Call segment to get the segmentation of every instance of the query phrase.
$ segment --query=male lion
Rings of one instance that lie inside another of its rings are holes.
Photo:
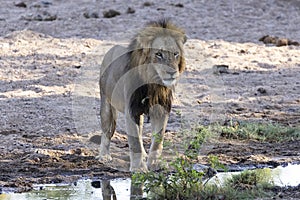
[[[102,129],[103,133],[101,137],[100,152],[99,158],[103,161],[109,161],[112,159],[109,152],[110,142],[116,127],[116,123],[117,111],[124,112],[130,152],[130,171],[146,171],[149,169],[156,169],[158,166],[158,159],[162,153],[164,134],[172,104],[172,93],[179,76],[185,70],[185,60],[183,54],[183,45],[186,41],[186,36],[184,31],[174,25],[168,20],[163,19],[159,21],[150,23],[136,35],[127,48],[117,45],[108,51],[103,60],[100,71],[100,83],[101,109],[100,113]],[[150,117],[153,137],[146,166],[146,159],[147,155],[144,149],[142,140],[143,114],[149,115]]]

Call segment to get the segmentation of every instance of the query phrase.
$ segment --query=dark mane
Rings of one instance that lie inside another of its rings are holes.
[[[130,109],[131,115],[136,123],[139,124],[139,116],[143,114],[149,115],[150,109],[157,104],[165,108],[161,111],[169,113],[171,110],[172,102],[173,98],[172,91],[171,89],[161,85],[157,84],[145,84],[137,89],[133,94],[131,97],[130,102]],[[155,113],[158,114],[162,114],[160,113]]]

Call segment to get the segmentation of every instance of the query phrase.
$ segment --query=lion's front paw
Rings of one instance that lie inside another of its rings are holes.
[[[107,163],[111,161],[112,161],[112,157],[108,154],[104,155],[100,155],[95,158],[99,160],[99,161],[103,163]]]
[[[141,165],[137,166],[131,166],[130,169],[131,172],[145,172],[143,173],[148,172],[148,169],[145,163],[143,163],[145,162],[141,163]]]
[[[163,162],[159,159],[155,159],[150,157],[147,162],[147,166],[149,170],[154,171],[155,171],[159,170],[163,168]]]
[[[148,170],[146,163],[146,155],[148,154],[144,153],[135,153],[131,152],[130,155],[130,171],[133,172],[147,172]]]

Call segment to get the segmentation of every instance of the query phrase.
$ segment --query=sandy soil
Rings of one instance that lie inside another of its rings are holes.
[[[26,0],[15,2],[8,0],[2,0],[0,10],[0,108],[1,112],[0,125],[0,186],[17,187],[22,191],[31,188],[31,183],[42,183],[70,181],[83,177],[127,176],[129,156],[125,153],[128,149],[122,115],[120,115],[117,131],[113,139],[112,150],[114,160],[109,166],[105,166],[95,159],[99,146],[89,141],[92,136],[101,134],[98,116],[99,110],[99,91],[97,83],[100,64],[104,54],[114,44],[127,44],[136,31],[148,21],[163,17],[169,17],[179,25],[186,29],[189,39],[185,47],[187,63],[187,68],[176,90],[176,98],[170,118],[166,140],[179,145],[185,132],[197,124],[208,124],[216,121],[222,123],[227,120],[276,122],[291,126],[300,126],[300,46],[278,47],[261,43],[257,39],[268,34],[300,41],[300,0],[238,1],[181,1],[169,1],[165,3],[155,0],[146,4],[140,1],[132,1],[128,4],[121,1],[74,0],[70,1],[51,0],[47,1]],[[299,161],[299,141],[278,144],[272,143],[244,142],[230,141],[220,138],[203,150],[202,163],[206,162],[205,156],[209,154],[219,155],[221,161],[228,164],[240,164],[279,163]],[[121,15],[111,18],[103,18],[103,10],[116,9]],[[150,140],[149,124],[145,123],[145,146],[149,147]],[[170,160],[174,153],[173,148],[168,147],[164,153]],[[214,65],[227,65],[229,70],[219,72]],[[128,7],[133,9],[135,13],[127,13]]]

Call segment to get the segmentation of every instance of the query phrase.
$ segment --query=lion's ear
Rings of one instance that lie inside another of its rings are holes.
[[[181,55],[180,59],[181,57],[180,61],[179,66],[179,72],[181,73],[185,70],[186,66],[186,63],[184,55]]]
[[[187,37],[184,33],[183,40],[183,44],[185,44],[187,40]]]
[[[186,67],[186,63],[184,55],[181,55],[181,57],[179,65],[179,72],[182,73],[184,71]],[[183,44],[185,44],[187,40],[187,37],[184,33],[182,39]]]

